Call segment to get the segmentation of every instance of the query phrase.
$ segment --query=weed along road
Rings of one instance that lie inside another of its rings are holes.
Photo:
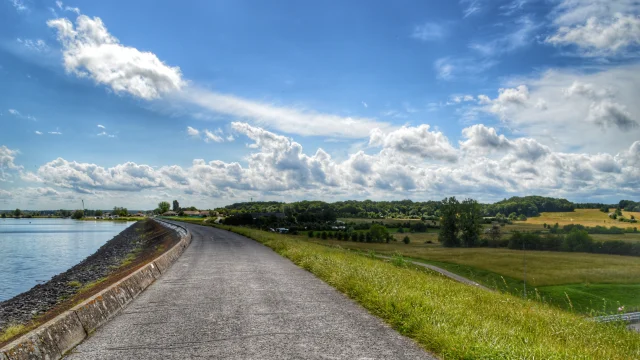
[[[98,330],[69,354],[67,359],[154,359],[158,358],[287,359],[435,359],[410,340],[404,337],[330,286],[261,244],[239,235],[214,228],[184,223],[193,234],[192,243],[168,272],[110,322]]]

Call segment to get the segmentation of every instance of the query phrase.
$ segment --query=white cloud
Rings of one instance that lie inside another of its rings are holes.
[[[532,138],[509,139],[492,128],[477,124],[462,131],[465,141],[460,141],[460,149],[453,148],[443,136],[430,131],[427,124],[413,128],[403,128],[390,133],[372,132],[370,142],[380,147],[379,153],[367,154],[361,150],[351,154],[343,161],[336,161],[321,148],[311,155],[305,153],[301,145],[292,139],[245,123],[235,122],[231,127],[241,136],[246,136],[253,141],[251,153],[245,158],[246,165],[215,160],[194,159],[190,167],[166,166],[158,168],[130,162],[107,168],[97,165],[57,159],[42,166],[34,173],[23,173],[22,178],[81,193],[118,195],[127,192],[126,198],[131,198],[130,192],[181,192],[189,196],[203,196],[210,199],[231,196],[238,192],[244,196],[256,194],[271,194],[292,199],[321,197],[326,200],[359,197],[396,197],[400,194],[418,194],[422,197],[440,197],[446,194],[471,196],[490,193],[495,198],[516,194],[531,193],[556,196],[610,192],[614,189],[618,193],[634,196],[639,194],[640,179],[637,175],[640,163],[640,140],[616,154],[604,153],[591,154],[555,152]],[[450,151],[456,154],[457,164],[450,163]],[[447,162],[436,161],[438,156]]]
[[[9,0],[17,11],[20,12],[27,11],[28,9],[29,8],[25,5],[24,4],[23,0]]]
[[[630,55],[629,51],[640,44],[640,20],[638,16],[640,12],[640,4],[635,0],[562,0],[550,15],[555,27],[555,33],[546,38],[545,42],[558,46],[574,46],[579,49],[578,54],[582,56],[611,56]]]
[[[158,59],[156,55],[150,52],[142,52],[137,49],[121,45],[117,39],[109,33],[100,18],[90,18],[84,15],[77,16],[75,27],[66,17],[47,21],[48,26],[56,29],[58,33],[58,39],[63,47],[64,64],[67,71],[81,77],[87,77],[93,79],[96,83],[107,85],[116,93],[127,93],[148,100],[157,98],[163,94],[179,90],[185,86],[180,69],[168,66]]]
[[[210,131],[206,129],[204,131],[204,137],[206,142],[211,142],[209,141],[218,142],[223,142],[224,140],[223,138]]]
[[[368,108],[368,104],[366,102],[362,101],[362,105],[366,108]]]
[[[187,133],[189,136],[198,137],[199,137],[200,133],[200,131],[190,126],[187,126]]]
[[[102,125],[99,124],[96,126],[102,129],[106,129],[106,127]]]
[[[12,171],[17,171],[22,169],[22,166],[15,165],[15,159],[19,152],[18,150],[13,150],[3,145],[0,148],[0,182],[5,181],[9,181],[12,176],[10,173]]]
[[[466,18],[481,11],[482,7],[481,1],[479,0],[460,0],[460,5],[464,6],[463,13],[463,18]]]
[[[539,27],[529,16],[522,16],[515,21],[515,22],[504,29],[503,34],[491,40],[484,42],[474,42],[470,44],[470,48],[480,53],[481,55],[491,57],[500,54],[513,51],[526,46],[532,42],[534,33]]]
[[[484,96],[479,96],[479,110],[498,116],[509,128],[517,129],[518,133],[537,139],[548,139],[553,148],[564,151],[574,151],[578,149],[601,152],[605,152],[617,149],[621,144],[630,143],[640,138],[640,104],[637,100],[640,95],[637,85],[640,81],[640,65],[626,65],[593,72],[579,72],[567,70],[550,70],[534,77],[513,79],[505,84],[514,87],[501,89],[498,97],[494,99]]]
[[[58,131],[51,131],[49,132],[48,133],[48,134],[55,135],[62,135],[62,133]]]
[[[91,78],[97,83],[105,85],[117,93],[126,93],[148,100],[155,99],[162,96],[180,105],[195,105],[208,111],[231,116],[292,134],[360,138],[366,137],[373,128],[389,128],[389,124],[373,119],[343,116],[321,113],[299,107],[281,106],[255,101],[192,86],[183,78],[179,67],[171,67],[162,62],[155,54],[120,44],[117,38],[110,34],[100,18],[81,15],[77,17],[75,26],[67,18],[60,18],[48,21],[47,24],[58,31],[58,39],[62,45],[64,64],[67,71],[77,76]]]
[[[116,136],[117,135],[106,133],[108,132],[103,131],[102,132],[97,134],[97,136],[102,136],[110,138],[115,138]]]
[[[33,39],[27,39],[17,38],[16,41],[28,49],[32,51],[39,52],[45,52],[49,50],[49,46],[41,39],[31,40]]]
[[[459,58],[445,57],[437,59],[434,63],[434,68],[436,72],[436,76],[440,79],[445,80],[456,80],[460,78],[467,78],[476,76],[498,64],[496,60],[489,59]]]
[[[415,26],[411,35],[412,38],[422,41],[430,41],[442,39],[445,35],[445,28],[440,24],[428,22]]]
[[[10,114],[16,117],[34,121],[38,121],[37,120],[34,116],[30,115],[24,115],[17,110],[15,109],[8,109],[9,114]]]
[[[300,109],[285,107],[280,107],[265,103],[256,102],[231,95],[217,93],[206,90],[201,90],[189,87],[183,94],[183,99],[218,113],[231,115],[237,118],[252,120],[263,126],[269,126],[284,132],[308,136],[328,136],[354,138],[363,138],[374,128],[389,128],[389,124],[365,118],[348,117],[326,114]]]
[[[39,131],[35,131],[35,134],[40,135],[44,134],[43,133]]]
[[[376,147],[380,147],[391,150],[409,156],[417,156],[421,158],[428,159],[442,160],[452,162],[457,161],[458,155],[446,136],[440,132],[429,131],[430,126],[425,124],[417,127],[404,127],[385,134],[381,129],[374,129],[371,133],[369,145]]]
[[[59,9],[63,9],[63,2],[58,0],[55,2],[57,6]]]

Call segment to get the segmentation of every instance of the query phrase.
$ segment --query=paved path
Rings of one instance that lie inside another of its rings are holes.
[[[487,287],[467,278],[461,276],[439,267],[426,263],[409,260],[404,260],[418,266],[424,267],[430,269],[439,273],[456,281],[469,285],[483,289],[489,291],[494,291]],[[394,259],[389,256],[380,255],[376,255],[377,257],[389,260]]]
[[[151,286],[116,317],[81,344],[69,355],[68,359],[176,359],[199,358],[234,359],[434,359],[409,339],[402,336],[358,305],[322,281],[261,244],[236,234],[209,227],[187,224],[193,235],[193,241],[180,258],[164,276]]]

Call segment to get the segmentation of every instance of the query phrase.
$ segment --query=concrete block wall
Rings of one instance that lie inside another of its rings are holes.
[[[157,221],[162,225],[177,231],[180,236],[180,241],[165,253],[150,263],[78,305],[26,334],[0,349],[0,360],[46,359],[50,360],[59,359],[85,339],[90,334],[107,322],[163,274],[179,257],[191,241],[191,233],[183,226],[163,221]]]

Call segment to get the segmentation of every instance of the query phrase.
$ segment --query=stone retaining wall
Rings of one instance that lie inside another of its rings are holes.
[[[191,233],[184,226],[157,220],[161,224],[178,232],[181,237],[180,241],[169,250],[145,266],[78,305],[26,334],[0,349],[0,360],[45,359],[49,360],[60,359],[66,353],[83,341],[86,337],[108,321],[164,273],[176,261],[191,242]]]

